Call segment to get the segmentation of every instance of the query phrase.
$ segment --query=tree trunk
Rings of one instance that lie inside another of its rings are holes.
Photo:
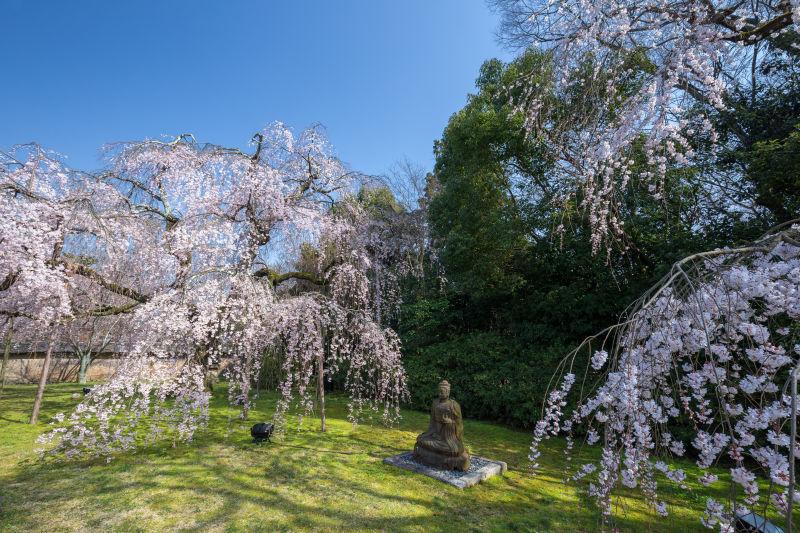
[[[212,368],[210,353],[207,345],[205,346],[197,347],[195,351],[195,360],[200,364],[202,368],[205,390],[209,392],[213,392],[214,384],[214,372]]]
[[[319,408],[321,424],[321,431],[326,432],[325,396],[324,385],[324,353],[321,351],[317,358],[317,387]]]
[[[249,416],[249,389],[250,387],[248,383],[243,389],[242,393],[243,397],[242,414],[241,413],[242,420],[248,420]]]
[[[0,368],[0,394],[4,391],[6,380],[6,374],[9,362],[11,346],[12,345],[13,327],[13,317],[10,317],[7,330],[4,339],[4,351],[3,355],[2,368]]]
[[[37,390],[32,412],[30,420],[30,424],[35,424],[37,423],[46,384],[48,378],[52,352],[54,341],[53,336],[51,336],[45,357]]]
[[[81,351],[79,355],[80,355],[80,363],[78,376],[78,380],[79,384],[86,384],[87,380],[87,376],[88,368],[91,362],[91,351]]]
[[[248,376],[244,381],[242,385],[242,397],[243,401],[242,410],[242,420],[248,420],[249,414],[249,396],[251,384],[250,377],[250,372],[251,366],[248,364],[243,375]]]

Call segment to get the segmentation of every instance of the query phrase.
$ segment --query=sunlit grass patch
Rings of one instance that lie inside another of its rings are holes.
[[[261,394],[248,422],[240,420],[236,409],[227,405],[224,387],[217,390],[212,402],[209,425],[190,445],[164,445],[117,457],[108,465],[103,460],[58,464],[39,462],[35,453],[35,441],[52,415],[79,402],[71,396],[82,388],[76,384],[49,385],[39,426],[26,424],[35,388],[31,386],[12,386],[0,400],[0,531],[122,530],[127,531],[181,530],[240,531],[354,530],[419,531],[596,531],[601,517],[593,503],[572,486],[562,484],[564,459],[561,440],[550,443],[544,448],[542,473],[532,477],[527,458],[530,434],[489,423],[465,420],[465,440],[472,453],[508,462],[508,473],[466,490],[383,464],[383,458],[412,448],[417,434],[427,427],[428,414],[406,410],[398,428],[364,424],[353,427],[346,419],[346,403],[334,396],[329,401],[327,433],[318,432],[318,419],[308,417],[300,428],[293,418],[283,439],[272,444],[253,445],[248,430],[253,423],[269,419],[277,397]],[[690,482],[688,492],[664,486],[663,495],[670,505],[671,516],[660,520],[634,491],[624,498],[615,525],[623,531],[704,531],[698,519],[710,490]],[[725,496],[723,483],[718,483],[717,497]]]

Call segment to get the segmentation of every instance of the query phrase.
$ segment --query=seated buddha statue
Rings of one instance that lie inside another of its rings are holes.
[[[450,390],[450,384],[445,380],[438,385],[439,397],[433,401],[428,430],[418,436],[414,450],[414,458],[420,462],[438,468],[450,470],[469,470],[470,460],[463,443],[463,424],[460,406],[455,400],[449,398]]]

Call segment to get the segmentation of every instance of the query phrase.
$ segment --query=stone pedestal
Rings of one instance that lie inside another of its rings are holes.
[[[477,456],[471,456],[469,469],[465,471],[451,470],[442,470],[425,465],[415,460],[411,451],[391,457],[385,458],[383,462],[387,464],[422,474],[449,484],[461,489],[467,488],[496,475],[501,475],[508,469],[505,462],[492,460]]]

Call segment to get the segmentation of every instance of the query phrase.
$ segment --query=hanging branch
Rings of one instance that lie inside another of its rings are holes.
[[[531,460],[537,460],[542,440],[560,434],[567,435],[567,453],[571,456],[579,434],[587,445],[601,445],[603,458],[564,473],[567,480],[589,479],[588,492],[598,503],[606,517],[611,517],[613,493],[620,485],[641,490],[650,506],[661,515],[669,513],[666,504],[658,498],[657,483],[663,481],[684,487],[687,475],[682,469],[669,465],[670,458],[684,456],[689,445],[698,452],[699,482],[707,486],[718,482],[715,466],[723,461],[731,464],[730,501],[723,503],[710,499],[702,522],[708,526],[730,526],[735,517],[752,509],[766,514],[770,508],[782,514],[788,513],[789,455],[792,449],[788,426],[794,418],[785,384],[800,359],[800,255],[800,219],[780,226],[750,245],[695,254],[676,263],[668,274],[628,308],[619,323],[588,339],[560,362],[533,436]],[[688,443],[675,436],[674,428],[690,428],[694,436]],[[760,494],[758,479],[765,480],[769,486],[768,494]],[[580,388],[573,390],[577,373],[583,372]],[[584,370],[577,368],[583,356],[590,356]]]

